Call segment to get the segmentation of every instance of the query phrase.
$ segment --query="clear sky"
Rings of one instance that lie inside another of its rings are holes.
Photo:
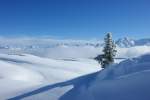
[[[112,32],[115,38],[127,36],[137,38],[141,38],[150,37],[150,0],[0,0],[0,35],[9,36],[49,36],[69,38],[101,38],[105,32]]]

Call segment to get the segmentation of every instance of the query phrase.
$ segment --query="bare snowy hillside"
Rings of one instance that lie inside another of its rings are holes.
[[[150,90],[149,86],[150,82],[149,78],[150,72],[150,54],[146,54],[148,55],[144,55],[137,58],[128,59],[118,64],[109,67],[99,72],[94,73],[92,74],[86,75],[67,81],[58,83],[51,85],[44,86],[38,89],[22,94],[8,100],[21,100],[19,99],[28,100],[59,100],[109,100],[149,100],[150,96],[149,97]]]
[[[4,40],[2,37],[0,44],[0,80],[1,84],[0,87],[3,91],[0,91],[0,99],[3,100],[13,98],[10,100],[18,100],[22,99],[33,100],[57,100],[66,93],[75,88],[76,84],[80,85],[87,83],[89,85],[89,81],[93,81],[93,76],[96,77],[96,74],[87,75],[88,74],[100,71],[101,69],[100,65],[96,62],[93,58],[102,53],[103,45],[98,41],[88,41],[62,40],[40,39],[30,39],[26,38],[22,39],[12,39]],[[136,46],[125,48],[117,47],[117,54],[116,58],[122,58],[120,59],[116,59],[115,62],[118,63],[123,60],[130,58],[138,57],[139,56],[150,52],[150,46],[146,45]],[[120,74],[119,75],[129,71],[126,66],[125,69],[121,69],[117,68],[118,72],[114,75]],[[104,78],[102,77],[108,74],[105,74],[100,76],[98,79]],[[86,80],[81,82],[80,80],[88,78]],[[113,78],[113,75],[108,76]],[[76,78],[75,80],[72,78]],[[118,71],[121,70],[121,72]],[[86,75],[88,76],[82,76]],[[78,83],[79,80],[79,84]]]
[[[10,98],[10,97],[24,93],[26,91],[31,91],[33,87],[34,89],[49,84],[53,84],[59,82],[65,81],[79,76],[87,74],[93,72],[98,71],[100,68],[97,62],[93,60],[89,59],[70,59],[58,60],[46,58],[43,58],[31,55],[26,54],[16,55],[0,54],[0,81],[1,83],[0,88],[2,89],[0,92],[0,99],[2,100]]]
[[[149,83],[150,85],[150,77],[149,79],[150,73],[150,54],[146,54],[148,55],[139,56],[141,57],[126,60],[117,65],[111,66],[110,67],[103,70],[99,73],[96,73],[80,78],[80,80],[77,80],[77,83],[71,83],[74,84],[74,88],[72,89],[60,98],[60,100],[149,100],[150,96],[149,94],[150,92]]]

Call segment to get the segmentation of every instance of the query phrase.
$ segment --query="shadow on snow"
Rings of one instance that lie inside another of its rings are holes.
[[[57,87],[61,87],[65,86],[72,85],[75,87],[69,91],[71,91],[75,89],[76,88],[80,88],[77,86],[82,86],[84,83],[84,86],[88,87],[91,81],[92,82],[95,78],[95,76],[99,73],[97,72],[94,73],[90,74],[76,78],[68,81],[58,83],[50,85],[45,86],[33,91],[20,95],[9,99],[7,100],[19,100],[27,97],[41,93],[55,88]],[[67,93],[69,93],[68,91]]]

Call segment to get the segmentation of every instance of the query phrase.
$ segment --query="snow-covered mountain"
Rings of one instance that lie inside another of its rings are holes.
[[[98,48],[103,46],[104,45],[103,40],[75,40],[63,39],[59,39],[43,38],[0,38],[0,50],[5,49],[3,50],[8,50],[27,51],[35,49],[44,49],[60,47],[91,47]],[[145,45],[150,46],[150,39],[142,39],[136,40],[125,37],[126,38],[123,38],[116,40],[116,45],[119,47],[126,47],[141,46]]]
[[[11,54],[20,54],[25,53],[43,57],[58,58],[92,58],[96,56],[101,53],[102,53],[103,45],[103,41],[99,40],[75,40],[59,39],[41,38],[0,38],[0,53]],[[150,48],[149,43],[150,43],[149,39],[133,40],[134,39],[125,38],[124,39],[120,39],[117,41],[116,41],[118,53],[117,53],[120,58],[122,55],[131,56],[137,56],[137,55],[142,53],[142,54],[149,52],[150,52]],[[141,52],[142,47],[144,49],[143,52]],[[136,53],[135,51],[136,49]]]
[[[135,43],[135,45],[146,45],[150,46],[150,39],[139,39],[141,40],[136,40]]]
[[[116,42],[116,44],[120,47],[131,47],[135,45],[135,40],[125,37],[125,38],[118,39]]]
[[[145,46],[150,46],[150,39],[142,39],[136,40],[126,37],[124,38],[118,39],[116,42],[116,44],[120,47],[129,47],[138,46],[142,46],[147,45]]]
[[[91,59],[56,59],[44,58],[27,54],[16,55],[4,54],[0,54],[0,89],[1,87],[0,94],[0,100],[6,100],[11,97],[12,97],[37,89],[46,85],[51,85],[56,83],[61,82],[77,77],[90,73],[94,72],[100,69],[99,64],[95,61]],[[53,91],[51,91],[49,100],[57,100],[55,99],[50,99],[54,97],[55,92]],[[13,99],[16,100],[21,100],[19,99]],[[30,99],[33,100],[38,100],[36,99]],[[57,95],[59,94],[57,91]],[[41,99],[44,100],[46,99]]]

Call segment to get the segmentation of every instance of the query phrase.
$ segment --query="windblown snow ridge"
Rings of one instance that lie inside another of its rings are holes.
[[[150,73],[150,54],[145,54],[145,55],[135,58],[129,59],[118,64],[119,65],[114,65],[107,68],[101,71],[95,78],[95,80],[89,81],[88,82],[87,80],[85,84],[78,85],[80,84],[73,86],[75,87],[59,99],[62,100],[149,100],[150,98],[150,94],[149,96],[150,90],[149,86],[150,82],[150,77],[149,79]],[[90,84],[87,88],[87,83],[91,83]],[[87,77],[85,80],[88,79]]]

